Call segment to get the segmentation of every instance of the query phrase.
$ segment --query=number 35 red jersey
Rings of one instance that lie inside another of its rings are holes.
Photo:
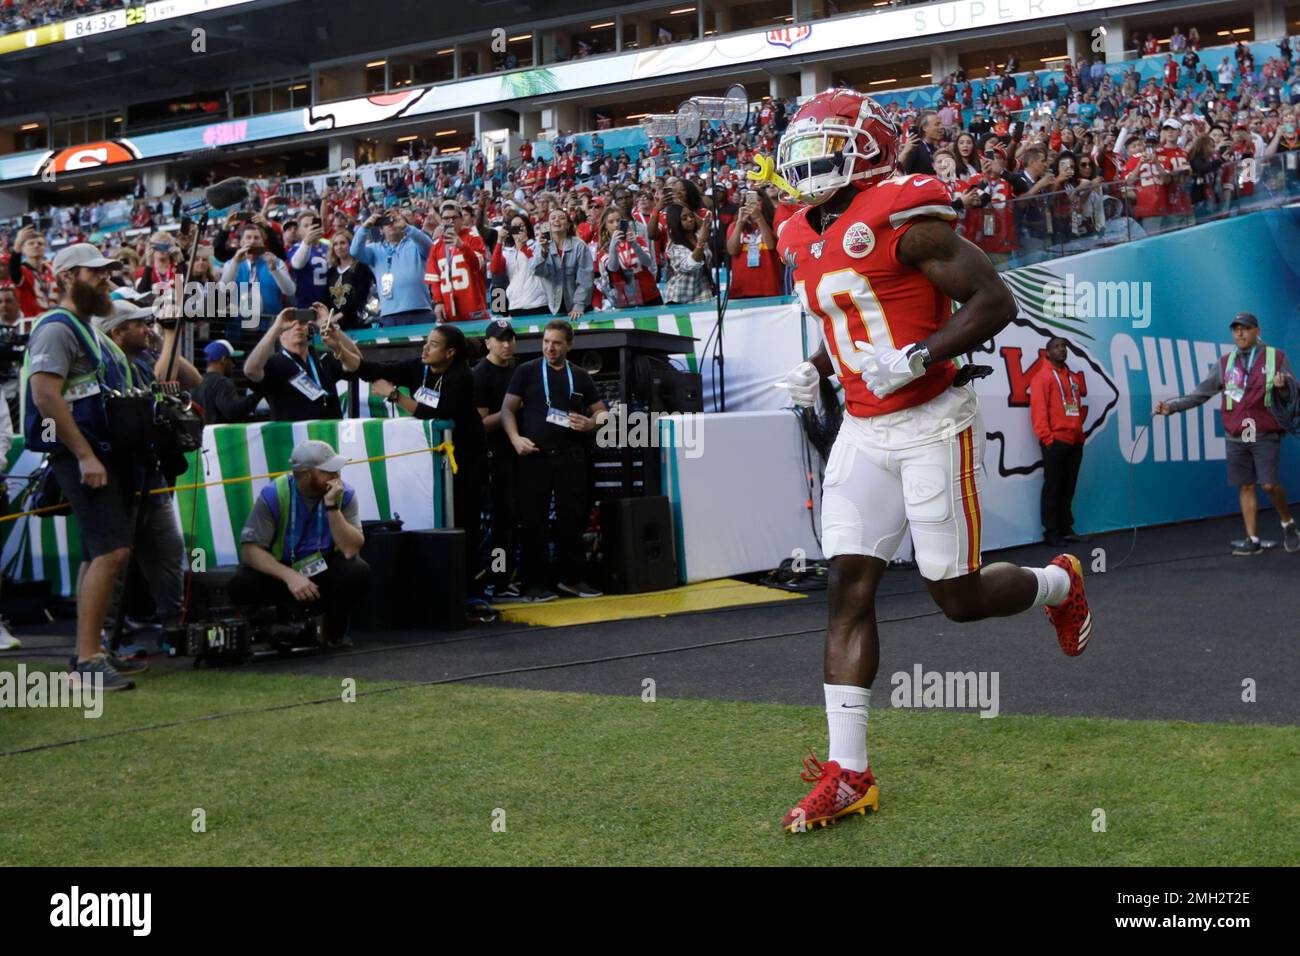
[[[808,220],[809,208],[800,209],[780,227],[777,246],[783,260],[794,264],[794,284],[805,310],[821,318],[824,340],[845,394],[848,413],[861,417],[882,415],[921,404],[946,391],[957,371],[950,361],[936,363],[920,378],[882,400],[869,391],[860,376],[844,364],[844,358],[857,351],[854,341],[870,342],[878,348],[904,348],[933,334],[951,316],[951,300],[940,293],[918,270],[899,261],[896,250],[901,237],[912,224],[925,216],[955,223],[956,217],[947,188],[935,176],[902,175],[885,179],[860,192],[824,235],[818,234]]]

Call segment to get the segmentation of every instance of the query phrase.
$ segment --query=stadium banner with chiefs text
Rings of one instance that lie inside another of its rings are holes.
[[[261,475],[288,470],[289,455],[296,444],[307,439],[326,440],[350,460],[341,476],[357,493],[362,520],[401,518],[406,531],[446,527],[443,453],[414,453],[441,443],[449,421],[420,421],[408,418],[208,426],[200,453],[190,455],[191,467],[173,483],[182,489],[170,496],[185,540],[187,560],[197,570],[238,563],[238,538],[256,497],[269,480]],[[75,517],[25,517],[0,524],[4,576],[13,580],[48,580],[53,594],[72,597],[81,557],[80,537]],[[24,450],[21,436],[16,437],[8,459],[9,514],[24,510],[21,494],[45,456]]]

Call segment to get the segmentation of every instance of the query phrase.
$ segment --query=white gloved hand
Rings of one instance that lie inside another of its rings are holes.
[[[884,398],[925,374],[924,358],[920,350],[908,356],[910,345],[903,349],[877,349],[874,345],[864,342],[854,342],[858,351],[847,364],[860,374],[865,385],[877,398]]]
[[[799,407],[811,407],[815,404],[820,378],[818,371],[810,362],[805,361],[793,368],[782,381],[775,383],[776,387],[787,389],[795,405]]]

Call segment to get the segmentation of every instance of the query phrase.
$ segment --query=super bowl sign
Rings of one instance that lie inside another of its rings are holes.
[[[767,35],[767,44],[774,46],[780,46],[788,49],[812,36],[812,26],[807,24],[768,30]]]

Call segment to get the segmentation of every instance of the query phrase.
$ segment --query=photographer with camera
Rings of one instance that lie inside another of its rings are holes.
[[[104,691],[130,690],[135,684],[120,674],[113,659],[101,649],[101,632],[116,582],[128,562],[133,531],[132,499],[144,472],[113,452],[107,407],[110,393],[126,391],[130,383],[130,364],[115,344],[92,326],[92,317],[112,311],[110,274],[121,263],[103,256],[95,246],[83,243],[62,249],[52,266],[62,295],[58,306],[43,314],[33,330],[23,370],[23,430],[27,449],[49,453],[49,464],[78,522],[84,559],[77,580],[77,658],[73,667],[73,680],[102,679]]]
[[[363,600],[369,585],[370,567],[359,555],[365,542],[355,490],[341,479],[340,473],[347,460],[324,441],[308,440],[294,447],[290,459],[291,474],[282,475],[262,488],[240,536],[240,567],[230,582],[231,599],[237,604],[262,606],[283,604],[291,599],[324,615],[324,642],[332,649],[351,646],[348,628],[351,607]]]
[[[357,261],[365,263],[373,271],[380,304],[380,324],[387,327],[402,325],[433,323],[434,319],[430,290],[425,281],[426,261],[434,242],[424,231],[408,224],[400,212],[372,212],[353,237],[350,252]]]
[[[343,417],[336,384],[349,375],[336,356],[311,348],[313,322],[323,328],[329,321],[328,308],[317,302],[312,309],[284,309],[245,359],[244,372],[249,381],[261,386],[259,390],[268,400],[273,421],[303,421],[321,419],[339,419]]]
[[[224,265],[221,276],[221,283],[237,282],[240,293],[240,315],[245,321],[254,318],[253,310],[257,309],[258,325],[266,316],[278,314],[285,303],[292,300],[296,287],[284,261],[267,248],[267,230],[255,223],[249,223],[241,230],[239,251]]]
[[[146,496],[141,504],[146,510],[140,523],[141,535],[133,543],[132,556],[149,587],[162,630],[161,641],[177,646],[185,645],[179,634],[182,613],[185,549],[177,515],[172,505],[172,493],[155,493],[157,489],[168,487],[184,466],[182,462],[151,462]],[[131,388],[150,388],[165,374],[175,335],[177,310],[172,299],[161,302],[158,312],[165,328],[161,351],[150,350],[152,309],[117,299],[108,315],[95,318],[94,325],[115,344],[129,364]],[[172,373],[180,389],[192,390],[200,384],[201,376],[191,363],[177,355],[173,361]],[[119,579],[108,613],[109,621],[120,613],[125,574]],[[131,656],[128,651],[120,651],[123,657]]]

